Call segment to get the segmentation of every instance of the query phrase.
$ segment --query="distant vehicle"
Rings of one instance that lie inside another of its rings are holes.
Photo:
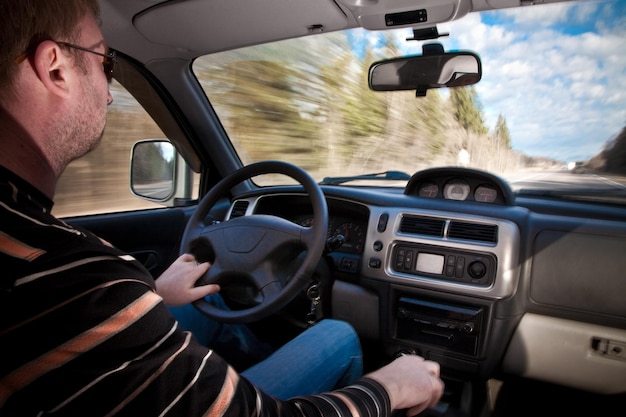
[[[569,162],[568,165],[568,170],[572,171],[574,173],[583,173],[584,171],[585,162],[583,161],[577,161],[573,162]]]

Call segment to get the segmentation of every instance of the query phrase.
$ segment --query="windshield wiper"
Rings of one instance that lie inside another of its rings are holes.
[[[318,184],[323,185],[338,185],[347,182],[361,180],[388,180],[407,181],[412,177],[408,174],[400,171],[385,171],[385,172],[365,174],[352,176],[332,177],[326,177]]]

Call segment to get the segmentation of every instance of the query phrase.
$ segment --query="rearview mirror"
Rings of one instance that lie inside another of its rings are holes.
[[[482,73],[480,58],[474,52],[453,52],[443,53],[442,48],[440,52],[389,59],[376,62],[371,65],[369,71],[369,88],[376,91],[416,90],[416,96],[425,96],[428,89],[465,86],[475,84],[481,79]]]

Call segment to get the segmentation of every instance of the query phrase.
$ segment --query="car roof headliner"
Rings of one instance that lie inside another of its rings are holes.
[[[145,64],[155,60],[170,59],[180,59],[189,60],[201,55],[277,40],[304,36],[322,31],[329,32],[358,27],[375,30],[388,29],[385,16],[390,13],[425,10],[427,15],[427,22],[415,24],[400,24],[392,28],[410,27],[419,28],[432,27],[439,23],[456,19],[475,11],[513,7],[538,3],[558,2],[562,0],[327,0],[100,0],[103,33],[109,46],[132,57]]]

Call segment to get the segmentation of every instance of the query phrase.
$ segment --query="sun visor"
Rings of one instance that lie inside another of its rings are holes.
[[[361,26],[367,29],[378,30],[406,27],[418,28],[423,27],[431,27],[439,23],[454,20],[462,17],[469,13],[472,7],[471,0],[424,0],[420,1],[400,0],[338,0],[338,2],[350,10]]]
[[[189,0],[182,2],[167,2],[157,5],[138,14],[134,20],[134,27],[147,39],[155,43],[178,48],[184,45],[184,49],[200,53],[209,53],[273,40],[277,40],[309,34],[313,31],[334,31],[356,26],[356,22],[333,1],[285,0],[246,2],[227,0]],[[250,32],[258,34],[256,38],[250,39]],[[224,33],[228,33],[228,39],[224,39]],[[294,8],[299,12],[294,14]]]

